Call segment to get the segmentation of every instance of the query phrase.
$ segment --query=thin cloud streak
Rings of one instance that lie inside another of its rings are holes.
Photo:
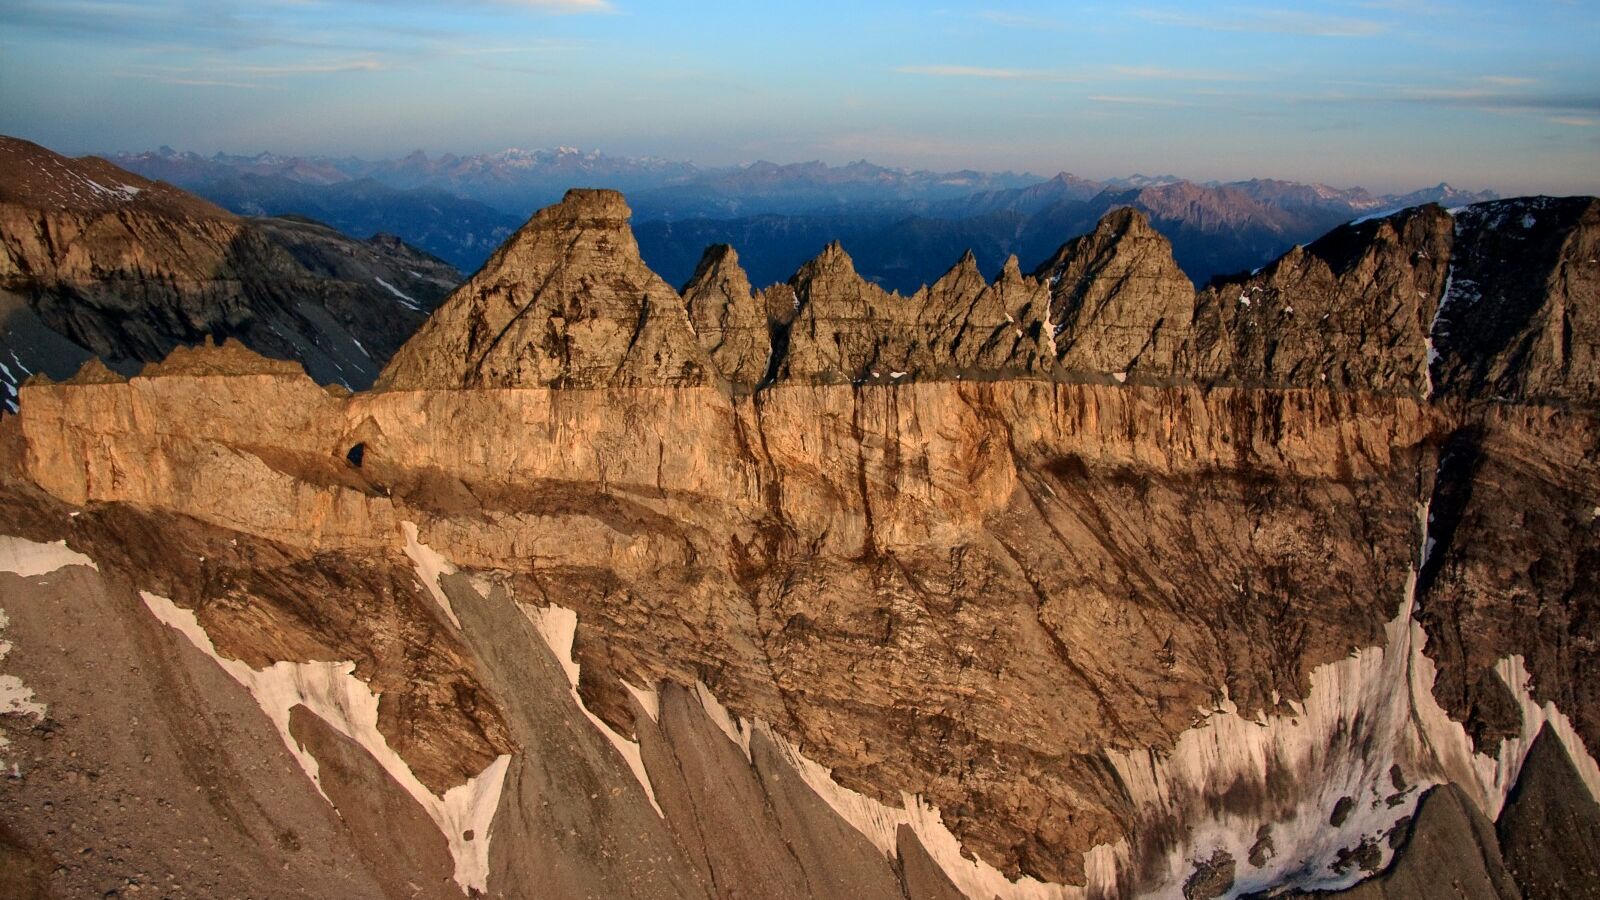
[[[1227,15],[1211,16],[1166,10],[1141,10],[1134,12],[1137,17],[1152,24],[1217,31],[1270,33],[1335,38],[1365,38],[1378,36],[1389,30],[1387,25],[1375,20],[1301,13],[1272,9],[1233,9]]]
[[[1153,106],[1164,107],[1177,107],[1190,105],[1179,101],[1170,99],[1144,96],[1118,95],[1091,95],[1087,99],[1094,102],[1121,105]]]
[[[1125,66],[1119,65],[1111,67],[1110,71],[1116,75],[1129,78],[1182,82],[1243,82],[1256,80],[1253,76],[1240,73],[1217,71],[1174,69],[1152,66]]]
[[[1081,76],[1046,70],[1033,70],[983,67],[963,65],[906,65],[897,67],[894,71],[901,74],[948,78],[970,78],[992,80],[1007,80],[1053,82],[1080,82],[1086,80]]]

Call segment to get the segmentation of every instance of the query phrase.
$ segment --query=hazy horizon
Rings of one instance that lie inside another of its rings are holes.
[[[1064,175],[1105,182],[1133,179],[1173,179],[1205,185],[1224,185],[1257,179],[1320,185],[1340,190],[1368,189],[1372,194],[1407,193],[1448,183],[1451,188],[1470,191],[1494,190],[1507,197],[1514,196],[1492,184],[1460,183],[1439,179],[1424,183],[1404,184],[1390,191],[1382,191],[1360,183],[1346,184],[1258,173],[1235,179],[1194,178],[1180,171],[1132,171],[1095,174],[1067,169],[1046,172],[1011,169],[987,169],[975,166],[954,165],[946,167],[899,166],[866,157],[837,161],[814,158],[778,160],[764,158],[709,165],[692,159],[674,159],[652,155],[628,156],[608,152],[603,148],[556,144],[536,146],[510,146],[478,151],[433,150],[417,147],[376,155],[284,152],[271,147],[240,151],[185,148],[167,144],[153,147],[63,151],[55,146],[46,148],[76,156],[92,155],[105,157],[134,156],[170,150],[176,154],[192,153],[208,159],[218,155],[229,158],[246,159],[266,154],[286,159],[324,160],[328,161],[357,160],[367,163],[399,161],[415,153],[421,153],[432,161],[450,155],[462,158],[517,152],[530,153],[572,150],[582,154],[596,153],[611,160],[655,160],[669,164],[691,166],[702,172],[747,168],[763,163],[786,167],[820,163],[834,169],[860,163],[908,173],[952,174],[966,170],[985,176],[1008,176],[1045,181]],[[10,135],[32,141],[27,135]],[[573,186],[606,187],[598,184]],[[1587,196],[1591,192],[1575,192]]]
[[[1600,10],[1557,0],[1517,5],[1443,0],[1331,0],[1274,7],[1226,5],[954,4],[929,11],[911,3],[813,4],[803,14],[686,2],[667,10],[625,0],[469,0],[451,5],[363,0],[149,0],[19,0],[0,9],[0,130],[70,154],[145,151],[164,145],[201,152],[397,158],[421,146],[432,156],[564,145],[720,167],[756,161],[846,163],[859,159],[896,168],[1120,177],[1139,172],[1223,183],[1261,176],[1394,193],[1440,183],[1513,193],[1600,194],[1600,64],[1587,46],[1600,27]]]

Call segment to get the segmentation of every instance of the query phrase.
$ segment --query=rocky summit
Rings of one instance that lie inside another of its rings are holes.
[[[131,377],[92,363],[74,380],[23,384],[19,415],[0,421],[0,762],[0,884],[19,897],[153,890],[163,896],[1228,898],[1338,892],[1382,898],[1599,896],[1600,606],[1600,199],[1525,198],[1449,210],[1429,205],[1345,225],[1251,274],[1195,288],[1142,212],[1117,208],[1030,274],[1012,260],[990,275],[969,256],[911,296],[882,291],[834,244],[781,284],[754,289],[731,248],[713,246],[680,292],[643,265],[620,194],[579,190],[530,219],[398,349],[370,392],[332,394],[296,368],[234,343],[183,350]]]

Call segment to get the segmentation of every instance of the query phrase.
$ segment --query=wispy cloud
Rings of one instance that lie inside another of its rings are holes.
[[[1394,97],[1382,98],[1399,102],[1500,111],[1536,111],[1591,113],[1600,113],[1600,92],[1567,92],[1561,91],[1511,92],[1482,89],[1465,88],[1461,89],[1421,89],[1408,91]]]
[[[323,74],[347,72],[371,72],[390,68],[391,64],[379,59],[370,57],[360,59],[318,62],[311,62],[276,65],[244,65],[219,67],[218,71],[235,72],[239,74],[269,77],[289,76],[307,74]]]
[[[258,83],[205,78],[196,78],[168,75],[158,73],[122,72],[121,76],[145,79],[160,83],[181,86],[216,87],[234,89],[259,89],[264,86]]]
[[[522,8],[551,13],[605,13],[614,11],[613,4],[607,0],[479,0],[479,4],[512,8]]]
[[[1244,73],[1213,70],[1176,69],[1153,66],[1119,66],[1112,66],[1110,70],[1112,74],[1126,78],[1157,80],[1180,82],[1239,82],[1255,80],[1253,76]]]
[[[983,10],[974,14],[976,18],[1003,27],[1035,31],[1056,31],[1065,30],[1065,23],[1054,19],[1000,10]]]
[[[1092,95],[1086,98],[1093,102],[1121,105],[1172,107],[1189,105],[1175,99],[1144,96],[1124,95]]]
[[[1550,123],[1574,127],[1600,127],[1600,118],[1581,116],[1555,116],[1549,118]]]
[[[1078,82],[1086,80],[1081,76],[1058,71],[984,67],[964,65],[906,65],[895,68],[897,73],[935,77],[1030,81],[1067,82]]]
[[[1159,25],[1221,31],[1289,34],[1335,38],[1357,38],[1381,35],[1389,29],[1385,23],[1369,19],[1315,14],[1284,10],[1256,8],[1233,8],[1214,15],[1208,15],[1169,10],[1137,10],[1134,15],[1147,22]]]
[[[1516,76],[1488,75],[1490,76],[1481,76],[1478,80],[1484,83],[1505,87],[1511,87],[1526,86],[1538,83],[1538,79],[1530,77]]]

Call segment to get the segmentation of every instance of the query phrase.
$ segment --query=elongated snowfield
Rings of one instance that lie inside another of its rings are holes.
[[[443,832],[455,863],[454,879],[464,892],[486,890],[490,826],[497,810],[510,755],[499,756],[476,776],[438,796],[429,792],[377,728],[379,699],[365,683],[354,677],[354,662],[278,662],[262,670],[222,657],[192,611],[177,606],[170,599],[141,591],[144,602],[157,619],[183,635],[249,691],[279,732],[287,748],[321,792],[319,769],[316,759],[290,733],[290,712],[296,706],[304,706],[340,733],[364,747],[397,784],[416,800]]]
[[[658,815],[664,815],[656,799],[653,787],[643,761],[639,744],[620,735],[586,707],[578,690],[580,667],[572,655],[578,617],[574,611],[558,606],[538,607],[519,603],[518,607],[534,625],[544,639],[566,675],[573,700],[592,724],[617,750],[641,785]],[[645,705],[647,711],[657,706],[654,702]],[[637,697],[639,691],[630,687]]]

